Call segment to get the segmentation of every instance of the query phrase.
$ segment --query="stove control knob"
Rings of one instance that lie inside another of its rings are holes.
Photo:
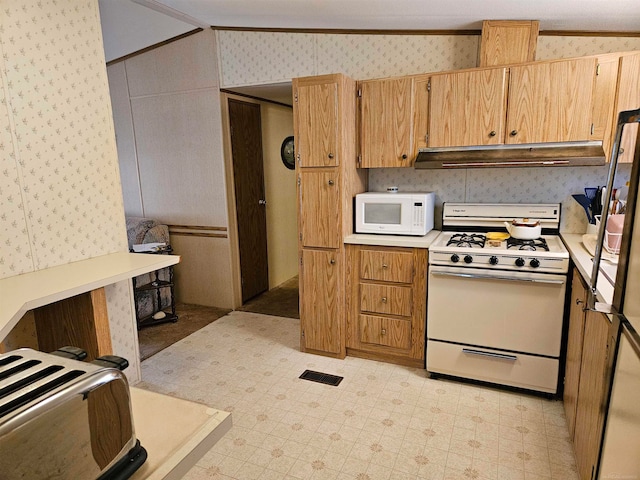
[[[466,255],[464,258],[464,262],[468,264],[472,263],[473,259],[470,255]]]
[[[451,259],[452,262],[457,263],[459,260],[459,256],[456,254],[452,254],[450,259]]]
[[[540,262],[539,260],[534,258],[530,262],[530,266],[534,268],[536,268],[540,266]]]
[[[525,265],[525,261],[524,259],[520,257],[515,260],[515,265],[519,267],[523,267]]]
[[[499,261],[497,256],[491,256],[489,259],[489,263],[492,265],[497,265]]]

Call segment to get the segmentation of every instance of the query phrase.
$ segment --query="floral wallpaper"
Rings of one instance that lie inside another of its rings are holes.
[[[127,244],[116,148],[97,0],[66,0],[27,2],[20,0],[3,0],[0,12],[0,77],[2,81],[0,92],[0,166],[1,170],[0,221],[2,244],[0,251],[0,277],[6,277],[119,251],[126,251]],[[131,347],[130,330],[133,324],[129,289],[116,286],[107,290],[114,349],[115,354],[126,356],[135,367],[130,369],[135,380],[137,356]]]
[[[536,55],[536,60],[546,60],[575,57],[614,52],[625,51],[640,50],[640,37],[603,37],[605,36],[591,37],[557,36],[540,36],[538,40]]]

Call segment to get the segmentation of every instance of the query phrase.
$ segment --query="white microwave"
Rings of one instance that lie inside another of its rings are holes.
[[[407,193],[369,192],[355,195],[355,233],[369,233],[423,236],[427,234],[434,227],[434,204],[435,196],[433,192]]]

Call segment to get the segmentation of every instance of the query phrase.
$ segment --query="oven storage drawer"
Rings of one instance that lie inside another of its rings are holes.
[[[411,323],[410,319],[398,319],[383,317],[364,315],[359,315],[360,329],[360,341],[364,343],[387,346],[396,348],[407,349],[411,348]]]
[[[403,316],[407,317],[412,315],[412,286],[406,286],[384,285],[364,283],[360,283],[360,311],[365,312]]]
[[[360,278],[364,280],[371,280],[398,283],[412,283],[413,279],[413,254],[410,252],[405,252],[374,250],[367,250],[363,249],[360,253]]]
[[[555,359],[468,346],[428,340],[426,349],[427,357],[427,371],[432,372],[472,379],[550,393],[556,393],[557,389],[559,361]]]

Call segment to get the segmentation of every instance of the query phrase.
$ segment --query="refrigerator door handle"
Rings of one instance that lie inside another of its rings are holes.
[[[612,148],[611,160],[609,166],[606,188],[606,197],[604,200],[604,205],[595,247],[588,299],[587,309],[609,314],[616,314],[613,305],[597,301],[597,281],[598,279],[605,233],[608,217],[608,209],[606,206],[610,205],[618,160],[619,154],[619,146],[621,141],[624,125],[632,123],[640,123],[640,109],[624,111],[619,113],[618,117],[616,133]]]

